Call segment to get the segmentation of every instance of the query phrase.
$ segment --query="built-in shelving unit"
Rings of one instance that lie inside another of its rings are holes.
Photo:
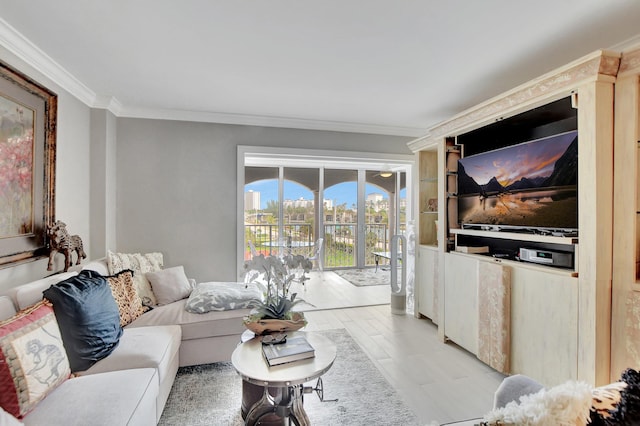
[[[444,249],[447,251],[453,249],[455,240],[451,231],[459,227],[457,216],[457,199],[458,187],[457,183],[458,165],[458,161],[461,157],[461,147],[455,144],[455,138],[447,138],[445,141],[445,164],[446,186],[446,233],[447,243]]]
[[[451,340],[480,357],[479,316],[487,320],[487,313],[479,303],[478,295],[500,275],[499,285],[508,285],[510,293],[510,312],[511,342],[507,346],[510,363],[509,374],[526,374],[549,386],[571,379],[583,380],[594,385],[608,383],[611,330],[608,313],[611,303],[610,283],[612,264],[613,153],[614,85],[620,64],[620,53],[598,51],[482,103],[428,129],[427,135],[407,144],[421,161],[438,161],[434,174],[420,173],[419,205],[420,241],[423,245],[417,261],[416,290],[419,299],[417,313],[436,320],[439,335],[444,341]],[[577,132],[578,155],[577,216],[578,238],[568,231],[576,228],[538,228],[535,233],[517,232],[462,225],[458,214],[460,173],[458,159],[570,131]],[[561,267],[520,262],[515,254],[520,247],[572,253],[574,261],[573,267]],[[640,279],[640,231],[640,189],[634,188],[633,202],[634,284]],[[633,168],[626,167],[628,179],[639,180],[640,147],[634,145]],[[489,254],[456,253],[456,246],[489,246]],[[439,215],[430,215],[421,206],[438,192]],[[439,241],[434,242],[429,230],[436,219],[439,225]],[[439,176],[441,181],[431,187],[428,180]],[[638,96],[638,80],[636,76],[634,94]],[[636,119],[640,108],[636,99]]]
[[[493,257],[487,255],[483,260],[482,255],[458,252],[452,253],[456,256],[459,256],[485,261],[498,263],[507,266],[514,267],[520,269],[542,272],[546,274],[550,274],[562,277],[571,277],[576,278],[577,274],[572,270],[560,268],[550,268],[546,266],[533,263],[522,262],[506,259],[493,258]]]
[[[466,235],[487,238],[533,242],[556,244],[570,245],[578,243],[578,237],[571,237],[547,235],[522,233],[485,231],[468,229],[452,229],[451,232],[456,235]]]
[[[438,243],[437,234],[439,202],[438,201],[438,186],[439,182],[438,173],[438,161],[437,150],[421,151],[418,158],[419,164],[419,201],[418,205],[419,209],[419,243],[423,245],[436,247]]]
[[[569,96],[516,115],[459,135],[455,139],[455,146],[452,140],[448,141],[446,165],[447,185],[447,216],[449,220],[449,234],[455,236],[453,243],[448,247],[448,251],[457,251],[458,245],[471,246],[488,246],[490,250],[488,255],[493,255],[502,259],[518,260],[520,248],[536,249],[566,253],[575,258],[575,246],[578,242],[577,237],[556,236],[551,233],[535,229],[523,229],[519,232],[501,229],[496,231],[494,226],[461,227],[458,222],[458,184],[458,161],[465,153],[474,154],[489,152],[530,140],[537,139],[577,129],[577,111],[573,106]],[[563,267],[577,274],[577,264]],[[543,268],[556,266],[542,265]]]
[[[640,167],[640,45],[623,53],[615,87],[615,117],[613,230],[613,256],[611,322],[611,369],[610,380],[614,382],[628,365],[640,365]]]

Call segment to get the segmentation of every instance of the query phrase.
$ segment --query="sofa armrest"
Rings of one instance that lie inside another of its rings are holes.
[[[16,313],[16,309],[14,303],[10,297],[6,296],[0,296],[0,321],[2,321],[12,317]]]

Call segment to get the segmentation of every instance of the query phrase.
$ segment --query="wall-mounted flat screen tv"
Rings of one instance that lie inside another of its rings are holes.
[[[524,230],[558,232],[576,232],[578,227],[577,179],[578,175],[578,131],[571,131],[461,158],[458,163],[458,219],[463,228],[510,231]]]

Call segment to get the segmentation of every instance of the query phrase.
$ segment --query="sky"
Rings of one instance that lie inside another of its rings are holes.
[[[324,199],[333,200],[335,205],[339,205],[345,203],[349,206],[356,203],[357,193],[357,182],[347,182],[324,189]],[[266,208],[267,200],[278,200],[278,186],[276,180],[267,180],[245,185],[245,192],[252,190],[261,194],[261,209]],[[307,200],[313,200],[313,193],[302,186],[290,181],[284,181],[284,199],[288,199],[293,200],[303,198]],[[380,193],[384,195],[384,191],[371,185],[366,185],[365,190],[366,195],[373,193]]]
[[[461,160],[467,174],[473,178],[480,185],[486,184],[494,175],[502,186],[507,186],[519,180],[523,177],[531,178],[540,177],[547,177],[551,175],[556,161],[565,151],[576,136],[578,132],[569,132],[567,133],[533,141],[501,149],[467,157]]]

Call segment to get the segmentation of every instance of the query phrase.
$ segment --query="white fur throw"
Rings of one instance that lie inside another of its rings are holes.
[[[518,402],[512,401],[502,408],[494,410],[484,416],[485,424],[541,426],[567,426],[586,425],[589,420],[589,414],[592,403],[592,389],[590,385],[582,382],[570,381],[547,390],[545,389],[533,394],[522,396]]]

